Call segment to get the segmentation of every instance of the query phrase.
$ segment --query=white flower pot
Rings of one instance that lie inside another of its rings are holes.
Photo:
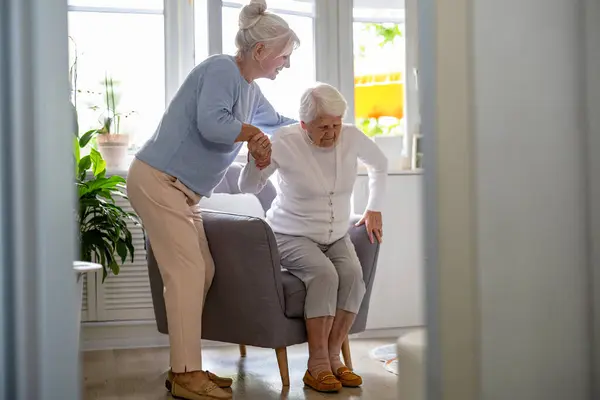
[[[79,327],[81,327],[81,313],[83,298],[83,285],[84,275],[89,272],[92,272],[100,270],[103,267],[99,264],[89,262],[79,261],[73,261],[73,268],[75,275],[75,283],[77,286],[77,316],[76,320]],[[80,328],[77,338],[78,348],[80,345]]]
[[[99,134],[97,137],[98,149],[106,163],[107,169],[114,170],[126,170],[128,167],[127,163],[129,142],[129,135],[123,134]]]

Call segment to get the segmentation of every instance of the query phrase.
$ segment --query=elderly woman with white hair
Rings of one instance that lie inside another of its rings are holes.
[[[275,233],[283,267],[303,281],[306,287],[305,314],[309,346],[308,369],[304,377],[304,383],[318,391],[339,391],[342,386],[356,387],[362,384],[362,378],[347,368],[340,360],[341,347],[353,323],[365,293],[365,286],[360,263],[347,232],[351,214],[351,197],[357,173],[357,160],[361,160],[369,170],[369,202],[359,224],[364,224],[371,241],[381,241],[383,236],[381,211],[387,172],[387,160],[377,145],[355,126],[341,123],[347,108],[346,101],[337,89],[327,84],[320,84],[304,92],[301,101],[300,113],[301,123],[280,128],[272,137],[272,157],[268,166],[258,165],[252,155],[240,176],[239,185],[243,192],[259,193],[271,175],[277,170],[279,187],[271,208],[267,213],[267,221]]]
[[[166,384],[174,397],[192,400],[230,399],[233,395],[227,390],[233,382],[228,378],[222,378],[202,369],[201,335],[204,300],[213,280],[215,266],[208,245],[198,204],[201,197],[209,197],[239,152],[243,142],[247,142],[251,154],[258,159],[268,161],[270,156],[270,140],[264,133],[295,122],[278,114],[261,92],[255,81],[260,78],[275,79],[283,68],[289,68],[292,51],[299,45],[298,37],[282,18],[267,11],[265,0],[253,0],[240,12],[239,29],[236,38],[237,56],[217,55],[205,60],[191,71],[168,106],[155,133],[137,154],[128,174],[127,189],[130,202],[142,221],[157,260],[164,283],[164,294],[171,350],[170,355],[171,368]]]

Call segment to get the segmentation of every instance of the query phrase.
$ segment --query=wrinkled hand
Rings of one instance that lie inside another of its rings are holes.
[[[249,152],[255,160],[255,165],[261,170],[269,166],[271,162],[271,143],[268,137],[264,134],[260,134],[253,137],[248,143],[248,148]]]
[[[356,225],[357,226],[365,225],[371,243],[374,243],[374,237],[380,243],[382,243],[383,234],[382,225],[382,213],[374,211],[367,210],[364,214],[361,219]]]

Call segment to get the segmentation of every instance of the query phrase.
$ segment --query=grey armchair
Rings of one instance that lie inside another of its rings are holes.
[[[308,341],[304,321],[304,304],[306,292],[302,281],[281,268],[279,255],[274,235],[268,224],[262,219],[225,213],[207,211],[203,215],[205,229],[216,268],[213,284],[207,295],[203,316],[202,339],[239,344],[242,358],[247,354],[245,345],[275,349],[283,385],[289,385],[289,378],[286,347]],[[357,333],[365,330],[370,299],[380,245],[370,243],[364,227],[355,227],[356,218],[348,229],[362,266],[367,290],[351,333]],[[167,319],[163,295],[163,283],[149,240],[147,246],[149,275],[158,332],[168,334]],[[240,193],[237,182],[241,169],[240,164],[233,164],[215,192],[235,194]],[[275,188],[269,183],[257,197],[266,211],[276,195]],[[346,339],[342,353],[348,367],[352,368],[349,345]]]

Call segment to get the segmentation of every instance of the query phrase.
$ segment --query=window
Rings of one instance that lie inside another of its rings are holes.
[[[300,46],[291,56],[291,68],[283,70],[275,80],[261,79],[257,82],[266,98],[270,101],[278,112],[290,118],[298,118],[298,113],[300,98],[303,91],[315,82],[315,61],[313,20],[314,16],[313,4],[305,1],[289,0],[271,0],[269,4],[270,10],[284,17],[290,26],[297,34],[301,42]],[[241,7],[247,2],[239,0],[234,2],[224,2],[222,12],[222,43],[223,53],[232,55],[236,53],[235,36],[238,30],[238,17]]]
[[[71,0],[69,8],[69,30],[71,50],[71,65],[76,61],[76,69],[72,77],[74,99],[77,107],[81,132],[100,127],[102,117],[106,114],[104,95],[106,91],[105,78],[113,79],[116,98],[116,112],[122,116],[118,133],[129,134],[130,145],[133,151],[142,144],[154,133],[165,107],[165,87],[164,24],[162,0]]]
[[[398,169],[410,168],[414,163],[412,153],[418,147],[413,144],[412,130],[407,126],[407,103],[417,100],[407,97],[407,35],[405,21],[405,6],[398,1],[384,0],[355,0],[353,11],[354,99],[355,123],[368,135],[381,144],[393,168]]]
[[[355,116],[356,122],[369,136],[384,135],[400,135],[404,130],[403,122],[404,112],[404,100],[403,81],[405,66],[405,45],[402,35],[404,25],[396,23],[354,22],[353,26],[354,36],[355,106]]]

